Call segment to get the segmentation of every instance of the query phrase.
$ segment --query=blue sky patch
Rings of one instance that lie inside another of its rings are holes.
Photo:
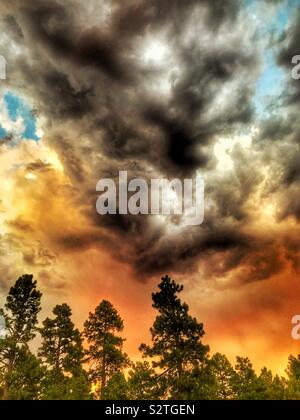
[[[271,100],[275,98],[279,98],[284,88],[284,84],[286,75],[285,72],[277,63],[276,51],[271,48],[265,51],[264,60],[264,68],[262,73],[257,81],[257,86],[256,94],[254,98],[254,101],[257,112],[261,115],[265,116],[268,111],[268,106]],[[263,25],[259,31],[259,36],[267,36],[276,33],[278,38],[285,31],[289,21],[296,8],[300,5],[300,0],[287,0],[278,10],[278,12],[272,22],[267,25]],[[259,0],[250,0],[248,4],[252,11],[255,11],[255,7],[259,4]]]
[[[27,103],[20,97],[12,92],[7,92],[4,96],[4,102],[8,112],[11,121],[15,121],[19,118],[23,119],[25,128],[24,132],[22,136],[25,139],[38,141],[39,139],[36,132],[36,118]],[[1,120],[0,122],[0,138],[4,138],[8,133],[1,126]]]

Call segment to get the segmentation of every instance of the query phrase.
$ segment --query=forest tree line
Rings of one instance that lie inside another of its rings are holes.
[[[122,333],[124,326],[123,320],[110,302],[102,301],[92,314],[90,313],[81,333],[72,322],[72,310],[67,304],[57,305],[53,310],[53,315],[43,321],[42,325],[38,325],[38,316],[41,309],[41,300],[42,296],[32,275],[25,275],[18,279],[9,292],[4,307],[0,312],[6,323],[5,336],[0,337],[0,400],[7,400],[190,400],[279,400],[300,399],[300,357],[290,356],[285,377],[280,377],[264,367],[257,376],[249,358],[237,357],[234,367],[229,361],[226,356],[218,353],[211,357],[209,347],[203,343],[204,331],[203,325],[190,315],[188,305],[182,302],[179,296],[184,288],[167,276],[162,279],[157,292],[152,295],[154,309],[158,312],[155,321],[150,331],[152,339],[151,345],[141,344],[140,349],[144,361],[133,363],[123,349],[124,340]],[[39,334],[41,343],[37,351],[33,352],[30,343]]]

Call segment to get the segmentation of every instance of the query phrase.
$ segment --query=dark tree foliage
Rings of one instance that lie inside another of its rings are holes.
[[[44,395],[45,399],[55,400],[60,399],[69,400],[78,399],[78,395],[83,399],[89,399],[90,393],[87,375],[83,369],[84,352],[81,335],[79,331],[75,326],[71,319],[72,313],[71,308],[66,304],[55,306],[53,313],[55,317],[52,319],[47,318],[43,323],[43,327],[39,330],[42,338],[42,344],[38,353],[47,368],[47,374],[44,381],[45,391]]]
[[[298,357],[291,356],[289,357],[288,366],[286,371],[288,378],[287,387],[287,391],[286,393],[287,399],[294,400],[300,400],[300,355],[298,355]]]
[[[104,388],[102,392],[102,398],[105,400],[122,400],[122,401],[130,399],[129,386],[127,382],[124,374],[119,372],[120,373],[115,373],[108,381],[107,385]]]
[[[133,364],[132,368],[129,372],[128,384],[129,386],[129,396],[131,400],[155,400],[160,399],[163,395],[162,389],[166,386],[163,384],[164,378],[157,374],[151,366],[149,362],[137,362],[139,363]]]
[[[231,364],[225,355],[217,353],[212,357],[210,367],[211,365],[211,371],[214,383],[213,386],[213,399],[218,400],[231,400],[235,399],[236,395],[234,390],[234,386],[235,372]]]
[[[86,339],[89,346],[86,352],[87,358],[87,362],[89,365],[89,376],[91,381],[97,386],[98,390],[97,394],[99,398],[104,398],[103,393],[106,386],[113,375],[119,372],[130,364],[127,356],[123,351],[123,344],[125,340],[117,334],[122,333],[124,326],[123,321],[115,308],[107,301],[103,301],[96,309],[94,313],[90,313],[89,317],[84,326],[84,330],[83,334]]]
[[[206,363],[209,347],[202,344],[201,340],[204,335],[203,325],[189,314],[189,308],[186,303],[182,303],[178,296],[183,291],[183,287],[177,284],[167,276],[162,279],[162,281],[159,286],[159,292],[152,294],[153,306],[159,313],[151,330],[152,342],[152,346],[142,344],[141,349],[145,357],[149,357],[153,359],[153,367],[162,370],[164,376],[168,378],[169,390],[177,387],[177,391],[180,395],[180,385],[183,377],[191,370],[200,368]]]
[[[4,317],[6,325],[6,337],[0,340],[0,368],[1,392],[3,400],[11,398],[12,388],[15,396],[17,393],[16,379],[20,373],[24,380],[25,370],[21,374],[20,369],[24,363],[31,363],[33,359],[28,347],[29,342],[34,338],[37,332],[37,318],[40,308],[42,294],[37,289],[37,284],[32,275],[24,275],[16,281],[15,285],[11,288],[7,297],[4,309],[1,309],[0,314]],[[30,389],[31,381],[35,379],[30,374],[26,380]],[[31,373],[29,369],[26,373]],[[28,356],[28,361],[25,360]]]
[[[13,370],[5,377],[8,385],[8,395],[6,399],[15,400],[40,400],[43,396],[43,383],[45,376],[45,370],[42,366],[40,360],[25,347],[22,347],[19,352],[17,362]]]
[[[290,356],[285,377],[274,376],[270,370],[263,368],[258,376],[249,358],[237,357],[234,367],[225,355],[218,353],[209,357],[209,347],[203,344],[204,330],[203,325],[190,315],[188,305],[180,300],[179,295],[184,289],[167,276],[162,279],[157,292],[152,295],[153,305],[158,314],[150,331],[152,340],[151,345],[142,344],[141,348],[142,354],[147,361],[131,363],[123,349],[124,339],[121,335],[124,328],[123,320],[110,302],[104,301],[90,314],[81,334],[72,321],[72,309],[66,304],[58,305],[54,308],[52,318],[47,318],[38,329],[38,315],[41,309],[41,295],[32,276],[24,274],[9,291],[4,308],[0,310],[0,359],[0,400],[88,400],[93,398],[112,400],[300,400],[300,356]],[[33,352],[34,346],[30,344],[39,332],[41,344],[37,353]]]

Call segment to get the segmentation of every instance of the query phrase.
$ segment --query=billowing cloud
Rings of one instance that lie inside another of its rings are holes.
[[[111,237],[117,244],[120,236],[127,235],[129,246],[125,248],[114,247],[117,258],[127,259],[138,269],[153,271],[172,268],[175,260],[179,269],[194,265],[198,255],[208,250],[230,249],[245,242],[247,235],[237,233],[237,227],[225,217],[221,227],[216,224],[217,213],[223,213],[222,204],[212,183],[217,162],[213,154],[213,148],[220,135],[229,137],[250,124],[253,119],[252,97],[259,68],[259,49],[251,44],[253,32],[244,30],[243,12],[238,1],[194,1],[173,3],[153,1],[128,2],[125,8],[120,2],[104,3],[99,25],[89,13],[93,8],[83,7],[81,2],[48,1],[7,4],[4,24],[14,35],[15,49],[26,51],[13,56],[11,77],[31,99],[48,124],[47,142],[57,153],[75,189],[78,189],[78,201],[90,222],[95,224],[95,234],[65,236],[56,240],[65,248],[78,249],[104,243],[97,228],[102,227],[103,235]],[[207,225],[190,233],[186,242],[165,227],[165,222],[160,226],[145,218],[117,217],[102,219],[96,217],[94,207],[96,181],[104,175],[116,176],[119,169],[129,170],[132,178],[142,173],[146,176],[194,176],[198,170],[207,175],[207,185],[216,199],[215,219],[208,213]],[[156,56],[160,42],[166,47],[160,61]],[[173,256],[169,254],[170,241],[178,243],[173,247]]]
[[[283,282],[294,281],[299,271],[300,174],[299,125],[297,113],[300,97],[300,82],[291,80],[291,57],[299,53],[299,14],[287,24],[277,19],[282,7],[289,9],[291,2],[270,0],[247,2],[232,0],[127,0],[105,0],[100,3],[95,0],[2,0],[0,7],[0,50],[9,63],[8,81],[0,86],[2,97],[8,89],[25,98],[37,120],[40,142],[23,141],[24,121],[11,119],[3,106],[0,112],[1,123],[10,135],[0,143],[1,176],[5,179],[0,213],[3,226],[0,259],[8,280],[1,280],[2,288],[21,270],[34,271],[47,290],[62,294],[84,280],[98,296],[100,285],[125,306],[115,290],[117,282],[110,271],[109,263],[119,279],[138,289],[152,282],[154,277],[170,271],[191,286],[203,282],[203,293],[210,298],[211,289],[225,295],[223,303],[215,302],[227,322],[231,317],[222,304],[241,295],[241,304],[237,306],[244,329],[248,325],[250,306],[275,319],[274,306],[288,312],[288,305],[282,300],[294,294],[290,285],[283,298],[273,299],[273,294],[284,289]],[[96,183],[101,178],[117,178],[120,170],[127,170],[131,178],[181,178],[202,175],[206,186],[206,211],[204,225],[185,228],[179,217],[99,216],[96,212]],[[273,96],[266,75],[272,78],[275,71],[283,74],[285,89]],[[272,286],[263,291],[261,301],[255,301],[254,293],[247,297],[245,290],[258,290],[268,281]],[[266,96],[264,111],[257,109],[257,92]],[[112,285],[94,273],[102,269]],[[190,298],[198,312],[196,292]],[[258,88],[264,76],[264,89]],[[279,286],[272,283],[280,277]],[[123,275],[121,266],[129,270]]]

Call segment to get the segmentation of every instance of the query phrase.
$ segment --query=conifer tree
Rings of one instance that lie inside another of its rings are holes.
[[[288,377],[287,388],[287,398],[291,400],[300,400],[300,355],[296,356],[298,357],[291,356],[289,357],[288,366],[286,372]]]
[[[160,399],[163,395],[162,389],[164,388],[162,385],[163,378],[159,375],[157,375],[155,371],[148,362],[138,362],[132,366],[132,368],[129,372],[128,384],[129,388],[129,393],[130,399],[135,400],[153,400]]]
[[[266,368],[263,368],[258,379],[260,398],[262,400],[285,400],[285,380],[281,378],[277,375],[274,378],[271,371]]]
[[[261,385],[250,361],[249,358],[237,357],[237,362],[235,368],[235,373],[233,383],[233,387],[237,400],[260,400],[262,396],[261,393]]]
[[[219,400],[229,400],[234,399],[235,395],[233,388],[233,384],[235,372],[232,366],[226,356],[218,353],[212,357],[211,364],[211,369],[214,380],[214,399]]]
[[[183,287],[177,284],[167,276],[162,279],[162,281],[159,286],[159,292],[152,294],[153,306],[159,313],[151,329],[152,341],[152,346],[143,344],[140,348],[145,357],[149,357],[154,359],[153,364],[153,368],[159,368],[168,379],[169,386],[175,388],[181,381],[183,376],[188,372],[196,368],[200,368],[207,360],[207,354],[210,348],[202,344],[201,340],[204,335],[203,325],[189,314],[189,308],[186,303],[182,303],[177,295],[183,291]]]
[[[122,400],[122,401],[130,399],[129,394],[129,386],[124,374],[120,372],[118,372],[113,375],[109,380],[103,391],[102,396],[103,399],[108,400],[118,401]]]
[[[0,340],[0,369],[1,389],[2,399],[10,399],[10,391],[13,384],[12,379],[18,367],[25,363],[24,357],[27,357],[32,360],[32,356],[29,350],[28,344],[36,335],[38,322],[37,317],[41,308],[40,306],[42,294],[37,289],[37,284],[32,275],[24,275],[16,281],[15,285],[11,288],[7,297],[4,309],[0,309],[0,315],[4,318],[6,326],[6,331],[5,338]],[[16,393],[16,385],[14,382],[14,393]],[[28,377],[28,383],[33,379]]]
[[[45,376],[45,370],[42,365],[41,362],[27,347],[23,346],[19,351],[17,361],[11,373],[6,376],[6,380],[8,385],[8,400],[41,400],[43,397],[43,383]]]
[[[123,330],[124,326],[123,321],[115,308],[107,301],[103,301],[96,309],[94,313],[90,313],[89,317],[84,326],[84,330],[83,334],[87,341],[89,347],[86,353],[89,366],[89,374],[91,381],[98,387],[98,397],[103,398],[104,390],[108,382],[114,374],[121,372],[123,368],[129,365],[129,360],[127,356],[123,351],[123,344],[125,340],[119,335]]]
[[[44,397],[47,399],[61,399],[65,400],[78,399],[89,399],[89,387],[86,373],[83,369],[84,351],[82,344],[82,339],[79,330],[75,326],[71,319],[72,313],[71,309],[66,303],[55,307],[53,311],[55,316],[52,320],[48,318],[43,322],[43,326],[40,330],[42,340],[42,344],[39,350],[39,354],[47,368],[47,373],[45,383],[46,390]]]

